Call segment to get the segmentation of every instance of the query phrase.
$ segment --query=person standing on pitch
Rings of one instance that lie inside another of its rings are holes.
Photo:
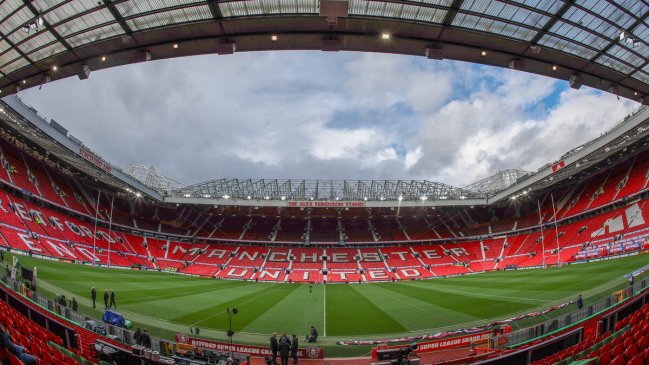
[[[272,354],[272,364],[277,365],[279,365],[276,360],[277,356],[277,353],[279,349],[279,346],[277,338],[277,335],[274,331],[270,339],[270,350]]]
[[[115,301],[115,294],[113,290],[111,288],[110,296],[110,300],[109,307],[112,308],[114,306],[115,309],[117,309]]]
[[[297,364],[298,362],[298,339],[296,335],[294,334],[292,335],[291,350],[291,356],[293,359],[293,364]]]
[[[97,295],[95,287],[92,287],[91,293],[91,297],[93,306],[93,308],[96,308],[96,306],[95,304]]]
[[[280,339],[279,342],[279,351],[281,359],[281,365],[288,365],[288,361],[291,345],[291,341],[288,337],[286,333],[284,333]]]
[[[108,289],[105,289],[104,295],[105,309],[107,310],[109,307],[109,297]]]

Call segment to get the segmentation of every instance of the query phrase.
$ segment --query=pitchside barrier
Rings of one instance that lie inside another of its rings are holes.
[[[617,292],[590,305],[581,309],[548,321],[526,328],[510,332],[501,336],[492,337],[490,343],[490,348],[503,350],[507,348],[514,348],[553,333],[557,333],[569,327],[592,319],[610,309],[616,308],[609,314],[605,314],[602,318],[606,318],[606,321],[598,325],[600,329],[599,334],[603,333],[614,328],[616,323],[620,320],[625,317],[623,309],[628,307],[627,311],[632,312],[632,306],[640,306],[646,302],[649,302],[649,290],[645,290],[648,284],[647,278],[622,291],[625,298],[621,298]],[[633,297],[633,293],[639,294]],[[618,294],[615,298],[613,294]]]

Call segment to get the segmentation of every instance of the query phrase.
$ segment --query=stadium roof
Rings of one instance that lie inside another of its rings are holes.
[[[461,60],[517,69],[571,81],[572,86],[586,85],[647,103],[649,96],[649,2],[645,0],[606,1],[584,0],[525,0],[519,1],[457,0],[152,0],[0,0],[0,87],[4,95],[57,79],[76,75],[85,79],[91,71],[147,60],[213,53],[224,54],[246,51],[283,50],[311,50],[383,52]]]

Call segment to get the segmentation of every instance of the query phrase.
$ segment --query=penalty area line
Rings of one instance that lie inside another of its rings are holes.
[[[324,323],[323,328],[323,337],[326,337],[326,284],[324,284],[323,287],[323,319]]]

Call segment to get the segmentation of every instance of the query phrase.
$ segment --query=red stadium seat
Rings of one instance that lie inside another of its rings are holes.
[[[637,345],[634,343],[629,343],[627,348],[625,352],[625,357],[628,359],[630,359],[634,357],[639,353]]]
[[[629,365],[646,365],[645,359],[643,354],[641,354],[632,358],[632,359],[629,363]]]
[[[620,355],[616,357],[611,361],[611,365],[624,365],[626,364],[626,360],[624,356],[625,355]]]

